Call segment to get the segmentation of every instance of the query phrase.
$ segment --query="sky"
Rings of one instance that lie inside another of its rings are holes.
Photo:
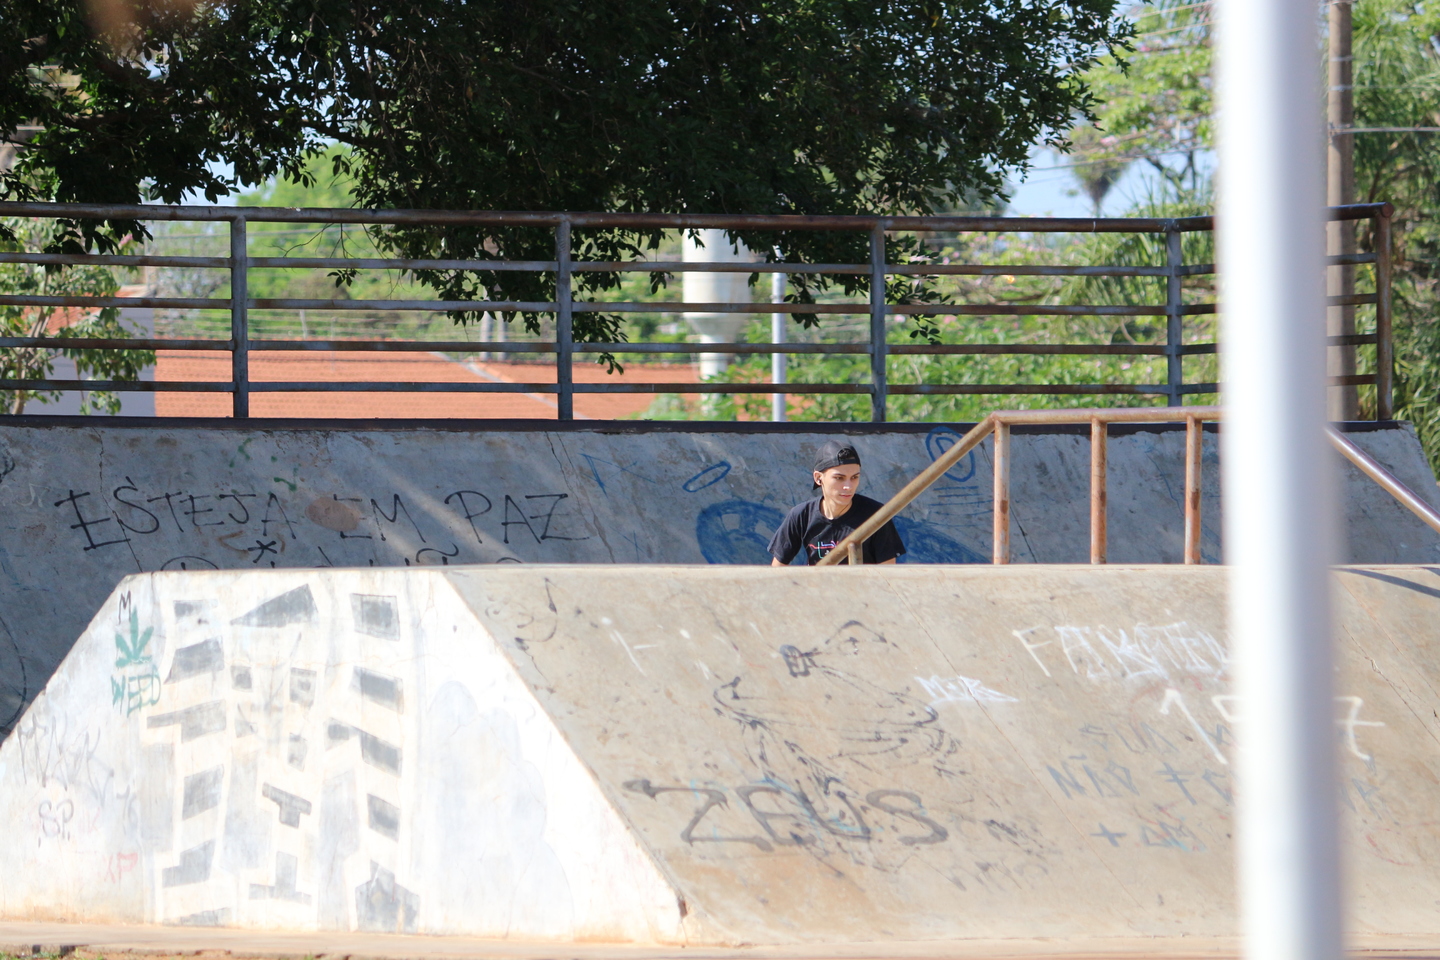
[[[1069,158],[1047,150],[1037,150],[1033,157],[1033,168],[1026,179],[1014,185],[1006,216],[1092,217],[1094,213],[1090,200],[1083,192],[1068,166]],[[1157,178],[1150,166],[1141,160],[1131,164],[1105,197],[1100,215],[1112,217],[1124,216],[1128,210],[1145,201],[1155,187]],[[1213,168],[1213,157],[1202,156],[1199,162],[1202,168]]]

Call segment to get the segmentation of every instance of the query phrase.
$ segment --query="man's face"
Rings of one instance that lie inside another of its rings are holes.
[[[858,489],[861,472],[860,466],[855,464],[847,464],[814,472],[814,480],[820,487],[824,498],[833,502],[849,503]]]

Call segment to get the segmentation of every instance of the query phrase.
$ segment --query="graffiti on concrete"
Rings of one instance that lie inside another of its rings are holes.
[[[771,537],[784,518],[784,514],[776,508],[758,503],[740,500],[727,500],[706,507],[699,512],[696,521],[695,537],[706,562],[713,564],[769,564],[771,560],[767,547]]]
[[[161,695],[161,680],[149,646],[154,630],[153,625],[140,630],[138,609],[131,607],[125,629],[114,633],[115,654],[114,672],[111,678],[112,703],[117,710],[128,716],[159,702]]]

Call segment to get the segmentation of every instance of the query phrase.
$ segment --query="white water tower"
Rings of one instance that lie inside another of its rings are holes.
[[[683,298],[686,303],[747,303],[752,301],[748,272],[684,272],[683,277]],[[755,262],[757,258],[742,244],[731,241],[722,229],[704,229],[697,231],[698,237],[685,236],[683,242],[683,261],[688,262],[711,262],[740,263]],[[737,342],[751,316],[740,313],[688,313],[684,316],[703,343]],[[731,354],[699,354],[700,376],[706,378],[723,372],[731,361]]]

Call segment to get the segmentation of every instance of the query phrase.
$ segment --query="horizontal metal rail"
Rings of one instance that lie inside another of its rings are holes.
[[[869,394],[875,420],[885,419],[886,396],[1038,394],[1164,396],[1173,411],[1187,396],[1215,393],[1220,384],[1184,382],[1183,358],[1217,353],[1217,343],[1184,343],[1181,319],[1216,314],[1215,303],[1185,303],[1179,280],[1215,273],[1214,263],[1185,264],[1180,254],[1183,233],[1213,230],[1213,218],[1059,218],[723,215],[185,207],[4,202],[0,216],[224,223],[229,233],[229,257],[0,252],[0,263],[227,270],[233,297],[91,296],[0,293],[0,307],[81,310],[124,308],[226,312],[229,336],[176,338],[0,337],[0,349],[68,351],[117,349],[223,353],[230,357],[231,382],[0,379],[0,390],[73,390],[231,392],[236,416],[247,416],[249,392],[556,392],[560,418],[573,416],[573,395],[581,393]],[[555,231],[555,259],[516,261],[464,258],[250,256],[248,240],[267,235],[257,224],[408,226],[530,227]],[[711,229],[772,231],[813,230],[867,232],[871,254],[869,263],[708,262],[663,260],[589,261],[571,259],[573,230]],[[321,352],[555,355],[556,383],[265,381],[250,376],[250,352]],[[924,233],[1127,233],[1163,235],[1168,253],[1162,266],[885,262],[885,235],[897,231]],[[556,299],[539,301],[256,297],[247,278],[250,271],[292,269],[554,273]],[[570,331],[575,314],[650,315],[708,314],[869,317],[870,338],[864,343],[589,343],[573,341]],[[534,341],[251,339],[251,314],[258,311],[344,313],[535,313],[555,316],[555,339]],[[576,383],[571,363],[575,353],[624,356],[787,355],[869,356],[870,383]],[[863,275],[871,288],[868,302],[731,302],[574,300],[573,276],[585,273]],[[891,383],[885,360],[890,356],[1065,356],[1166,358],[1165,383]],[[886,303],[883,279],[890,277],[1147,277],[1166,282],[1164,304],[984,303]],[[1019,343],[887,343],[885,320],[905,316],[1166,318],[1165,343],[1055,344]],[[1333,378],[1332,383],[1376,385],[1378,417],[1391,415],[1389,250],[1382,244],[1376,252],[1330,256],[1330,265],[1376,264],[1377,293],[1328,297],[1329,306],[1376,305],[1376,333],[1329,338],[1332,347],[1376,346],[1377,373]],[[1389,204],[1377,203],[1330,208],[1329,220],[1375,219],[1378,236],[1388,236]]]
[[[1222,419],[1221,407],[1195,407],[1176,409],[1095,409],[996,411],[985,417],[816,563],[822,566],[863,563],[863,544],[989,437],[993,437],[992,564],[1010,563],[1010,428],[1019,425],[1089,425],[1091,452],[1090,489],[1090,563],[1107,563],[1108,535],[1107,451],[1109,424],[1183,422],[1186,426],[1183,563],[1201,564],[1202,423]],[[1409,488],[1340,431],[1328,426],[1325,434],[1336,450],[1433,530],[1440,534],[1440,511]]]
[[[298,269],[433,270],[483,272],[551,272],[558,268],[555,261],[453,260],[396,258],[290,257],[247,257],[247,265],[253,269]],[[866,274],[869,264],[806,264],[781,261],[752,263],[663,261],[580,262],[571,265],[575,272],[707,273],[780,274]],[[1107,266],[989,265],[979,264],[925,263],[892,265],[886,271],[893,276],[993,276],[1164,277],[1170,275],[1167,267]],[[0,262],[54,266],[86,264],[96,266],[204,268],[229,269],[229,257],[77,254],[0,252]],[[1328,265],[1373,263],[1376,259],[1374,252],[1328,256]],[[1179,271],[1182,277],[1215,274],[1214,263],[1183,265]]]
[[[652,394],[661,393],[818,394],[874,395],[876,389],[870,384],[738,382],[732,383],[664,381],[656,382],[573,383],[575,393]],[[947,395],[1168,396],[1173,388],[1166,384],[1052,384],[1048,383],[914,384],[888,384],[889,395]],[[468,381],[367,381],[329,380],[286,382],[285,390],[296,392],[404,392],[412,387],[418,392],[527,392],[556,384],[475,384]],[[120,381],[81,379],[59,380],[39,379],[0,379],[0,389],[35,391],[177,392],[235,390],[233,383],[214,381]],[[1376,382],[1372,374],[1328,378],[1330,385],[1367,385]],[[1184,395],[1217,394],[1221,385],[1217,382],[1184,384]],[[248,380],[252,391],[276,391],[278,381]]]
[[[117,219],[149,222],[182,221],[420,225],[521,226],[554,227],[566,222],[573,228],[815,230],[870,230],[876,227],[896,231],[937,232],[1126,232],[1213,231],[1213,216],[1169,218],[1022,218],[946,216],[665,214],[598,212],[531,212],[193,206],[125,204],[94,204],[0,201],[0,216],[89,219]],[[1389,203],[1365,203],[1328,208],[1327,220],[1351,220],[1394,216]]]
[[[559,305],[554,301],[384,300],[297,298],[250,298],[246,302],[250,310],[303,310],[349,312],[397,311],[410,312],[555,312]],[[574,301],[573,310],[578,313],[688,313],[858,315],[870,313],[869,303],[682,302]],[[887,304],[884,311],[889,315],[1042,316],[1167,316],[1175,311],[1163,305],[975,304],[934,303],[930,304]],[[0,306],[23,306],[97,309],[114,307],[230,310],[233,302],[223,298],[0,295]],[[1329,306],[1375,304],[1377,300],[1375,293],[1327,297]],[[1183,304],[1178,313],[1189,316],[1215,314],[1215,303]]]
[[[549,272],[557,269],[557,261],[520,261],[390,258],[300,257],[247,257],[251,269],[337,269],[432,270],[522,272]],[[868,274],[869,264],[805,264],[780,261],[751,263],[670,261],[577,261],[571,265],[576,272],[725,273],[764,274]],[[950,275],[989,276],[1168,277],[1168,267],[945,264],[891,264],[886,273],[907,276],[932,276]],[[142,267],[174,267],[229,269],[231,261],[226,257],[36,253],[0,251],[0,263]],[[1374,252],[1328,256],[1328,265],[1363,264],[1377,261]],[[1181,276],[1215,274],[1214,263],[1181,266]]]
[[[193,381],[121,381],[82,379],[0,379],[0,390],[22,390],[30,392],[57,391],[118,392],[152,393],[157,392],[205,392],[234,393],[235,384],[227,382]]]
[[[249,350],[274,351],[497,353],[555,353],[554,341],[444,341],[251,339]],[[1216,344],[1192,344],[1174,348],[1164,345],[1124,344],[1000,344],[893,344],[888,351],[891,355],[1060,355],[1167,356],[1174,352],[1184,355],[1216,354]],[[868,343],[823,343],[675,342],[575,342],[575,353],[650,354],[654,355],[733,354],[869,354]],[[229,350],[232,340],[154,338],[0,337],[0,348],[206,350]],[[1328,337],[1330,345],[1354,345],[1375,344],[1378,338],[1372,333]]]

